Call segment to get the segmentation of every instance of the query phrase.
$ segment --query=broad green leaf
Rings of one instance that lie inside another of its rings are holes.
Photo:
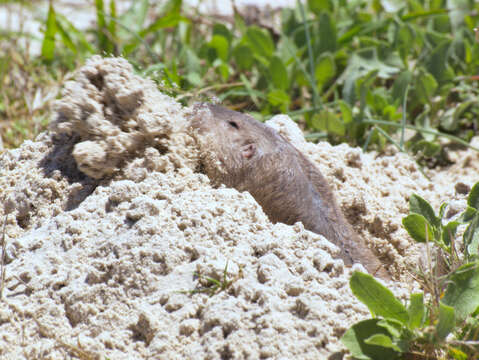
[[[421,102],[425,103],[429,102],[431,97],[435,94],[436,89],[438,88],[438,84],[434,76],[426,72],[422,72],[417,78],[415,86],[416,94]]]
[[[415,293],[410,295],[410,303],[407,310],[409,317],[409,321],[408,325],[409,329],[413,330],[421,326],[424,315],[424,309],[425,311],[423,300],[423,293]]]
[[[353,116],[351,107],[347,103],[342,100],[339,100],[338,103],[341,111],[343,122],[346,125],[352,122],[353,120]]]
[[[229,43],[228,41],[224,36],[220,35],[214,35],[211,40],[208,44],[209,47],[215,50],[217,55],[222,61],[226,62],[228,58],[229,52]]]
[[[249,70],[252,66],[254,62],[254,58],[251,49],[246,45],[240,44],[234,48],[233,53],[233,57],[240,70]]]
[[[213,35],[220,35],[227,39],[230,45],[234,37],[230,31],[224,24],[216,23],[213,27]]]
[[[436,47],[434,49],[429,55],[426,61],[426,67],[429,73],[433,75],[437,82],[441,82],[445,80],[446,72],[446,68],[448,55],[448,51],[450,46],[451,41],[449,39],[443,41]]]
[[[318,60],[316,64],[315,71],[315,77],[317,84],[319,90],[321,90],[324,84],[333,78],[336,72],[336,67],[334,59],[331,54],[327,53],[322,55]]]
[[[336,26],[334,21],[330,13],[326,12],[321,12],[319,19],[319,43],[317,47],[318,49],[316,54],[319,55],[325,52],[329,52],[333,53],[336,51],[337,41],[337,37]]]
[[[273,56],[270,62],[269,69],[273,84],[276,89],[287,90],[289,86],[288,75],[286,67],[280,58],[276,56]]]
[[[397,320],[393,319],[382,319],[378,322],[378,326],[384,327],[389,333],[393,338],[398,338],[401,336],[401,332],[403,327],[403,324]]]
[[[269,33],[262,29],[257,26],[250,26],[247,30],[246,35],[246,39],[254,55],[258,55],[260,57],[267,58],[267,59],[271,57],[275,48],[273,41]]]
[[[323,11],[333,11],[333,4],[332,0],[309,0],[307,1],[309,9],[317,15],[318,15]]]
[[[286,112],[288,108],[290,102],[290,98],[288,94],[283,91],[283,90],[276,89],[271,91],[270,91],[267,96],[269,103],[275,107],[279,107],[283,112]]]
[[[466,229],[463,237],[464,245],[467,251],[466,250],[467,255],[472,256],[478,256],[479,244],[479,214],[476,214]]]
[[[441,145],[436,142],[423,139],[418,141],[413,145],[411,149],[414,154],[416,154],[421,153],[423,156],[432,158],[433,157],[439,154],[441,150]]]
[[[449,132],[453,132],[457,130],[460,126],[461,118],[466,111],[478,102],[473,100],[469,100],[461,103],[445,111],[441,117],[439,121],[440,121],[441,127]]]
[[[328,110],[324,110],[318,114],[315,114],[312,119],[312,127],[316,130],[325,131],[328,133],[337,135],[344,136],[345,132],[345,127],[343,123],[339,117],[334,113]]]
[[[57,31],[56,24],[56,18],[55,11],[53,7],[52,2],[50,2],[47,20],[46,25],[46,29],[44,34],[44,38],[42,44],[42,48],[41,53],[44,60],[49,61],[53,60],[55,47],[55,35]]]
[[[397,47],[399,51],[401,58],[406,65],[407,63],[408,55],[413,47],[415,39],[414,32],[409,24],[405,24],[398,29],[397,38]]]
[[[455,325],[455,312],[453,307],[443,304],[441,301],[439,304],[439,319],[438,323],[436,327],[436,335],[440,340],[444,340],[450,332],[454,329]]]
[[[461,224],[457,221],[451,221],[443,227],[442,237],[442,241],[448,246],[450,245],[452,241],[454,241],[457,229],[457,227]]]
[[[409,234],[415,241],[419,242],[434,241],[433,230],[431,226],[423,216],[419,214],[413,213],[402,219],[402,223],[405,228]],[[426,237],[426,226],[427,228],[427,240]]]
[[[392,292],[377,281],[370,275],[356,271],[351,275],[350,286],[353,293],[359,300],[365,304],[374,315],[395,319],[405,325],[409,322],[409,317],[406,309],[400,301],[394,296]]]
[[[365,343],[369,345],[375,345],[383,347],[392,349],[398,352],[401,352],[401,350],[398,346],[394,344],[389,336],[382,334],[375,334],[364,340]]]
[[[463,223],[467,223],[473,220],[476,215],[478,212],[475,208],[468,206],[467,206],[465,211],[462,213],[458,219],[459,222]]]
[[[450,276],[448,285],[444,296],[442,300],[444,304],[451,306],[455,309],[455,313],[457,321],[462,321],[479,307],[479,262],[472,262],[464,265],[460,267]]]
[[[341,339],[341,342],[347,347],[351,354],[355,359],[368,360],[373,360],[396,359],[399,354],[394,350],[380,346],[365,343],[365,340],[375,335],[379,334],[388,335],[387,330],[377,325],[379,319],[369,319],[357,323],[347,330]]]
[[[468,206],[469,206],[477,210],[479,210],[479,182],[475,183],[470,192],[468,197],[467,202]]]
[[[437,218],[434,211],[429,203],[417,194],[413,194],[410,198],[409,202],[410,208],[409,206],[410,213],[416,213],[424,216],[429,223],[434,226],[440,226],[440,219]]]

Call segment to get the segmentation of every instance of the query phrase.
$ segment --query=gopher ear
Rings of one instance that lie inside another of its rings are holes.
[[[247,159],[251,158],[256,152],[256,146],[253,144],[248,144],[241,147],[240,150],[242,156]]]

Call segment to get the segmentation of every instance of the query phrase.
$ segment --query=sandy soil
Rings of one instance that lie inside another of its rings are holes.
[[[338,249],[323,237],[304,230],[303,225],[272,224],[250,194],[223,187],[214,188],[198,166],[199,150],[188,131],[188,110],[157,90],[152,82],[134,75],[126,60],[93,57],[65,87],[49,132],[0,155],[0,217],[5,226],[7,259],[5,283],[0,308],[0,358],[5,359],[58,359],[74,356],[117,359],[169,359],[182,358],[227,359],[325,359],[345,352],[338,339],[351,324],[368,316],[368,310],[353,297],[348,286],[350,272],[363,266],[346,267],[336,257]],[[408,277],[410,267],[416,267],[422,253],[401,227],[401,220],[408,212],[408,198],[416,192],[437,207],[444,201],[451,202],[449,217],[463,208],[468,189],[479,177],[479,155],[469,150],[454,154],[455,165],[429,173],[430,181],[419,172],[416,164],[403,154],[365,154],[346,145],[308,144],[297,126],[287,116],[279,115],[268,122],[315,162],[331,184],[348,219],[393,272],[396,280],[387,284],[401,299],[418,285]],[[222,279],[226,264],[231,287],[214,295],[187,292],[203,285],[195,274]]]

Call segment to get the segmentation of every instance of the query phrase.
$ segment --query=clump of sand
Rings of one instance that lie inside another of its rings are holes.
[[[156,90],[152,82],[135,75],[126,60],[95,57],[77,72],[75,81],[67,84],[50,132],[43,134],[34,142],[27,141],[20,148],[5,152],[0,159],[0,211],[0,219],[6,219],[7,262],[5,284],[0,309],[0,357],[59,359],[83,351],[93,358],[199,358],[216,359],[267,358],[325,358],[344,350],[338,339],[351,324],[368,316],[367,309],[352,296],[348,284],[350,272],[336,256],[339,250],[323,237],[305,230],[301,225],[272,224],[251,196],[225,187],[214,188],[207,177],[198,171],[198,149],[188,133],[188,110]],[[398,296],[403,297],[416,285],[407,280],[407,268],[418,258],[416,248],[399,223],[408,210],[408,199],[414,191],[436,205],[445,200],[463,201],[466,195],[455,190],[455,183],[447,184],[445,191],[422,176],[414,163],[402,154],[383,155],[365,154],[346,145],[308,144],[298,128],[287,116],[277,116],[268,123],[287,137],[317,165],[330,182],[344,211],[357,230],[392,269],[398,281],[388,284]],[[204,293],[187,293],[199,285],[195,273],[222,280],[226,266],[227,279],[234,280],[229,288],[212,296]]]

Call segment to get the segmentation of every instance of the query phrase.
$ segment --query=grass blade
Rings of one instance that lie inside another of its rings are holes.
[[[301,15],[305,31],[308,53],[310,73],[309,78],[310,76],[310,81],[313,94],[313,105],[316,109],[319,104],[319,109],[321,106],[318,102],[319,97],[318,96],[316,85],[313,79],[315,79],[315,66],[312,49],[311,42],[311,38],[309,30],[309,26],[307,24],[305,12],[303,4],[298,0],[297,3],[300,10]]]
[[[48,14],[45,33],[44,36],[41,53],[44,60],[48,61],[52,61],[54,57],[55,43],[55,35],[57,30],[56,27],[56,17],[52,2],[50,1]]]

